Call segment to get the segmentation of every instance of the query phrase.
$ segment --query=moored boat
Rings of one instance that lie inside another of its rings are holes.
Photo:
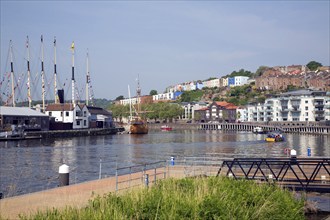
[[[147,124],[144,120],[139,117],[132,117],[131,122],[130,120],[129,133],[132,134],[147,134],[148,132],[148,128]]]
[[[167,125],[162,125],[161,128],[162,131],[171,131],[172,129],[173,128]]]
[[[132,116],[132,103],[130,103],[130,115],[128,125],[129,123],[129,133],[132,134],[147,134],[148,132],[148,128],[147,121],[142,118],[139,114],[142,113],[140,107],[140,102],[137,102],[137,111],[133,106],[134,110],[134,116]],[[139,76],[137,80],[138,83],[136,93],[137,91],[137,100],[140,100],[141,91],[139,83]],[[130,97],[130,90],[129,92],[129,99]]]
[[[279,142],[284,141],[284,136],[282,134],[278,133],[269,133],[265,139],[265,141],[270,142]]]
[[[252,132],[256,134],[265,134],[268,132],[264,130],[264,129],[260,127],[256,127],[252,129],[254,130]]]

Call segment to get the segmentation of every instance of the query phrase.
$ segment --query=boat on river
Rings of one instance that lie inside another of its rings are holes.
[[[254,130],[252,132],[256,134],[265,134],[268,132],[264,130],[264,129],[260,127],[256,127],[252,129]]]
[[[171,131],[172,129],[173,128],[167,125],[162,125],[161,128],[162,131]]]
[[[139,115],[141,114],[140,99],[141,91],[139,83],[139,76],[137,81],[138,83],[138,84],[136,92],[137,92],[137,101],[138,99],[137,106],[137,110],[130,102],[130,115],[128,123],[129,127],[129,131],[127,131],[131,134],[147,134],[148,132],[148,128],[147,121]],[[134,116],[132,116],[132,107],[134,110]]]
[[[129,123],[130,124],[129,129],[129,133],[132,134],[147,134],[148,132],[148,127],[146,121],[141,118],[138,116],[134,117],[132,117]]]
[[[282,134],[273,132],[271,133],[269,133],[265,139],[265,141],[270,142],[280,142],[284,141],[284,136]]]

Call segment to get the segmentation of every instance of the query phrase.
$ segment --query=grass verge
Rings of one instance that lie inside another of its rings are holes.
[[[88,206],[82,209],[77,209],[69,207],[62,210],[53,209],[45,212],[39,212],[32,216],[20,216],[23,220],[32,219],[39,220],[66,219],[296,219],[305,219],[304,214],[304,200],[295,198],[291,192],[270,184],[258,184],[253,181],[239,180],[239,181],[227,178],[207,177],[209,178],[198,178],[170,179],[162,181],[149,188],[137,189],[127,192],[122,195],[118,195],[111,193],[94,199],[90,201]]]

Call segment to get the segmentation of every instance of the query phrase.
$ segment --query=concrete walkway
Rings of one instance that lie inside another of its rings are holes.
[[[29,215],[37,212],[38,211],[44,211],[48,209],[57,208],[61,209],[67,206],[81,208],[87,205],[89,200],[94,198],[98,195],[102,195],[108,193],[116,191],[116,176],[108,178],[86,182],[78,184],[66,186],[38,192],[2,199],[0,201],[0,216],[5,219],[18,219],[20,214]],[[156,178],[158,180],[170,177],[181,178],[185,176],[183,167],[176,166],[174,167],[160,168],[155,171],[154,169],[146,171],[146,174],[149,174],[149,180],[151,186]],[[118,176],[118,186],[119,193],[127,189],[135,186],[139,187],[143,187],[144,182],[143,173],[141,172],[126,175]]]

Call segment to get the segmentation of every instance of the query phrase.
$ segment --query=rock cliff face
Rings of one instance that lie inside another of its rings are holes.
[[[258,89],[278,91],[283,91],[287,89],[292,86],[299,88],[310,88],[318,90],[326,91],[330,91],[330,75],[329,70],[320,71],[314,72],[306,72],[299,70],[293,70],[289,72],[285,72],[275,69],[271,69],[264,72],[261,76],[256,78],[256,86]]]

